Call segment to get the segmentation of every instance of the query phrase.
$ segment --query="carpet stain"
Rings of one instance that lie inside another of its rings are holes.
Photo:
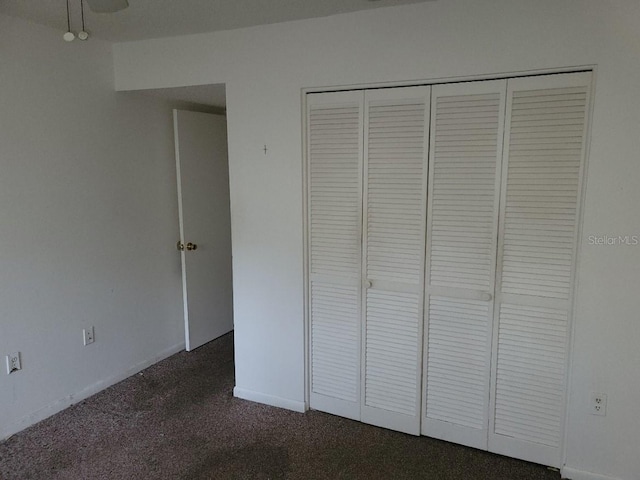
[[[51,453],[50,468],[55,471],[61,471],[67,469],[73,465],[74,459],[69,451],[60,449],[57,449]]]
[[[245,479],[268,480],[285,479],[289,470],[289,457],[287,449],[282,447],[274,447],[262,442],[258,442],[237,448],[231,448],[212,451],[207,457],[197,464],[182,477],[185,480],[234,479]]]

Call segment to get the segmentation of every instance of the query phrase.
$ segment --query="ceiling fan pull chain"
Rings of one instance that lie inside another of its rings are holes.
[[[78,33],[78,37],[79,39],[84,41],[88,39],[89,35],[85,28],[84,7],[84,0],[80,0],[81,14],[82,25],[82,29],[83,30]]]
[[[71,33],[70,19],[70,15],[69,0],[66,0],[67,25],[67,32],[64,33],[63,38],[65,41],[70,42],[74,40],[75,39],[75,35],[72,31]]]

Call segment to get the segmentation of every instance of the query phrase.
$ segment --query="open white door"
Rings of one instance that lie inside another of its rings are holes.
[[[178,247],[181,252],[186,351],[190,351],[228,332],[233,329],[231,245],[226,122],[225,116],[185,111],[174,110],[174,120],[180,235]]]

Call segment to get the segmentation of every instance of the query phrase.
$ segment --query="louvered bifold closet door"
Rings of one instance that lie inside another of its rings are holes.
[[[498,453],[556,467],[561,466],[561,448],[563,437],[569,331],[573,291],[581,185],[590,92],[591,73],[578,73],[508,80],[508,86],[499,244],[493,371],[489,449]]]
[[[423,421],[422,433],[426,435],[482,449],[487,448],[493,302],[495,279],[497,228],[506,86],[506,80],[441,85],[433,86],[432,98],[427,245],[427,280],[425,304],[425,319]]]
[[[366,91],[365,99],[365,177],[364,256],[365,281],[363,337],[362,386],[362,421],[376,425],[416,435],[420,434],[420,416],[424,259],[428,125],[429,121],[429,86]]]
[[[312,94],[307,96],[308,202],[310,357],[310,407],[316,409],[354,419],[360,419],[361,271],[363,124],[363,92],[352,92]]]

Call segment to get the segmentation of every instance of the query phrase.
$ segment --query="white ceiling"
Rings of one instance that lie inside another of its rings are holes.
[[[429,0],[129,0],[130,7],[114,14],[95,14],[85,6],[86,29],[92,36],[115,42],[174,36],[223,30],[309,18],[319,17],[374,8],[416,3]],[[62,32],[66,31],[66,0],[0,0],[0,13],[22,18],[58,29]],[[80,31],[80,0],[69,0],[72,11],[72,31]]]

